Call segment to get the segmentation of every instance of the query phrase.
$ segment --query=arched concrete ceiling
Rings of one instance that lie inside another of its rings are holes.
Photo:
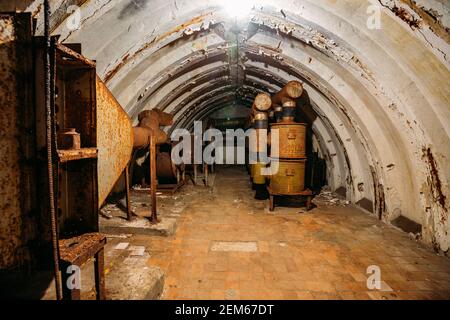
[[[311,100],[313,128],[322,153],[328,157],[330,171],[329,179],[334,189],[345,186],[349,200],[355,203],[364,198],[374,202],[374,212],[387,222],[401,215],[422,224],[424,241],[446,252],[450,246],[449,192],[450,166],[450,133],[449,10],[445,1],[431,0],[409,1],[391,0],[369,1],[289,0],[257,1],[244,18],[236,19],[227,14],[222,1],[186,0],[165,1],[161,0],[59,0],[52,2],[55,8],[60,4],[64,8],[73,3],[81,5],[81,26],[76,30],[67,29],[67,15],[55,9],[52,15],[53,34],[60,34],[62,43],[78,42],[82,44],[84,56],[97,60],[97,71],[132,118],[142,110],[157,107],[174,114],[177,127],[191,127],[193,120],[200,120],[213,112],[234,102],[249,104],[256,93],[262,91],[273,93],[289,80],[297,79],[303,81]],[[370,30],[367,26],[372,3],[381,9],[381,29]],[[39,0],[27,7],[39,17]]]

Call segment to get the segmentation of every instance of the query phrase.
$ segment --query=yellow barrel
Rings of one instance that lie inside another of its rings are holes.
[[[256,153],[267,152],[267,148],[268,140],[267,136],[269,131],[266,129],[255,129],[255,135],[250,136],[249,139],[249,148],[250,152]],[[264,135],[266,135],[265,140],[264,139]]]
[[[259,162],[253,165],[253,183],[256,184],[265,184],[266,177],[265,176],[261,174],[261,170],[266,167],[266,164],[264,164]]]
[[[305,190],[304,184],[305,176],[306,159],[290,160],[276,160],[272,159],[272,165],[279,165],[277,173],[270,177],[270,188],[273,193],[284,195],[296,194]]]
[[[288,122],[279,122],[271,125],[271,130],[279,129],[279,137],[278,141],[279,155],[271,154],[272,157],[289,159],[293,159],[306,158],[306,124],[302,123]],[[271,146],[274,148],[274,145]]]

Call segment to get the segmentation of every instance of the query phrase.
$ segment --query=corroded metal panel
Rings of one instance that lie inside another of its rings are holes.
[[[19,163],[20,157],[18,147],[19,128],[17,126],[17,107],[19,103],[16,90],[17,80],[15,73],[16,59],[16,54],[14,20],[14,16],[8,16],[0,15],[0,71],[0,113],[0,135],[2,143],[0,143],[0,210],[2,218],[0,220],[0,236],[1,240],[0,251],[0,266],[5,267],[10,266],[15,260],[14,253],[15,249],[20,245],[20,227],[21,223],[20,210],[20,170]]]
[[[123,109],[102,81],[97,76],[97,136],[98,158],[98,178],[99,200],[99,206],[101,206],[108,195],[123,172],[131,158],[133,146],[133,133],[131,120]]]
[[[32,116],[30,100],[31,91],[25,77],[30,71],[30,51],[26,46],[30,44],[31,21],[28,14],[0,14],[0,152],[0,269],[11,268],[23,265],[29,260],[29,251],[26,244],[34,235],[34,229],[30,223],[33,218],[32,210],[34,198],[32,190],[34,177],[33,173],[32,149],[33,139],[30,134],[30,120]]]

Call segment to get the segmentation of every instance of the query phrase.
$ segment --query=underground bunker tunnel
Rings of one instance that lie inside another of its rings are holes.
[[[450,299],[450,188],[450,2],[443,0],[316,1],[308,0],[174,0],[15,0],[0,2],[0,187],[0,269],[1,297],[16,299],[116,300],[179,299],[302,299],[399,300],[408,299]],[[379,277],[369,282],[374,269]]]

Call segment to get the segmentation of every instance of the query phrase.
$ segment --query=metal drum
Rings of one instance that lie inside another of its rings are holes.
[[[253,118],[254,120],[252,126],[255,131],[255,134],[249,137],[249,151],[254,153],[265,152],[267,149],[267,137],[269,125],[268,124],[268,117],[267,113],[260,112],[255,114]],[[265,134],[265,140],[263,139]]]
[[[304,191],[305,170],[306,164],[306,159],[292,160],[278,160],[272,159],[272,166],[279,164],[278,172],[270,177],[270,185],[271,193],[277,194],[290,195],[290,194],[294,195]]]
[[[259,162],[253,165],[252,164],[253,170],[253,183],[256,184],[265,184],[266,180],[266,178],[265,176],[261,174],[261,170],[266,167],[266,164]]]
[[[282,158],[289,159],[293,159],[306,158],[306,124],[302,123],[286,122],[281,122],[279,123],[275,123],[271,125],[271,130],[278,129],[279,131],[279,139],[278,143],[279,151],[279,155],[272,155],[272,157]],[[272,144],[272,148],[274,147]]]

